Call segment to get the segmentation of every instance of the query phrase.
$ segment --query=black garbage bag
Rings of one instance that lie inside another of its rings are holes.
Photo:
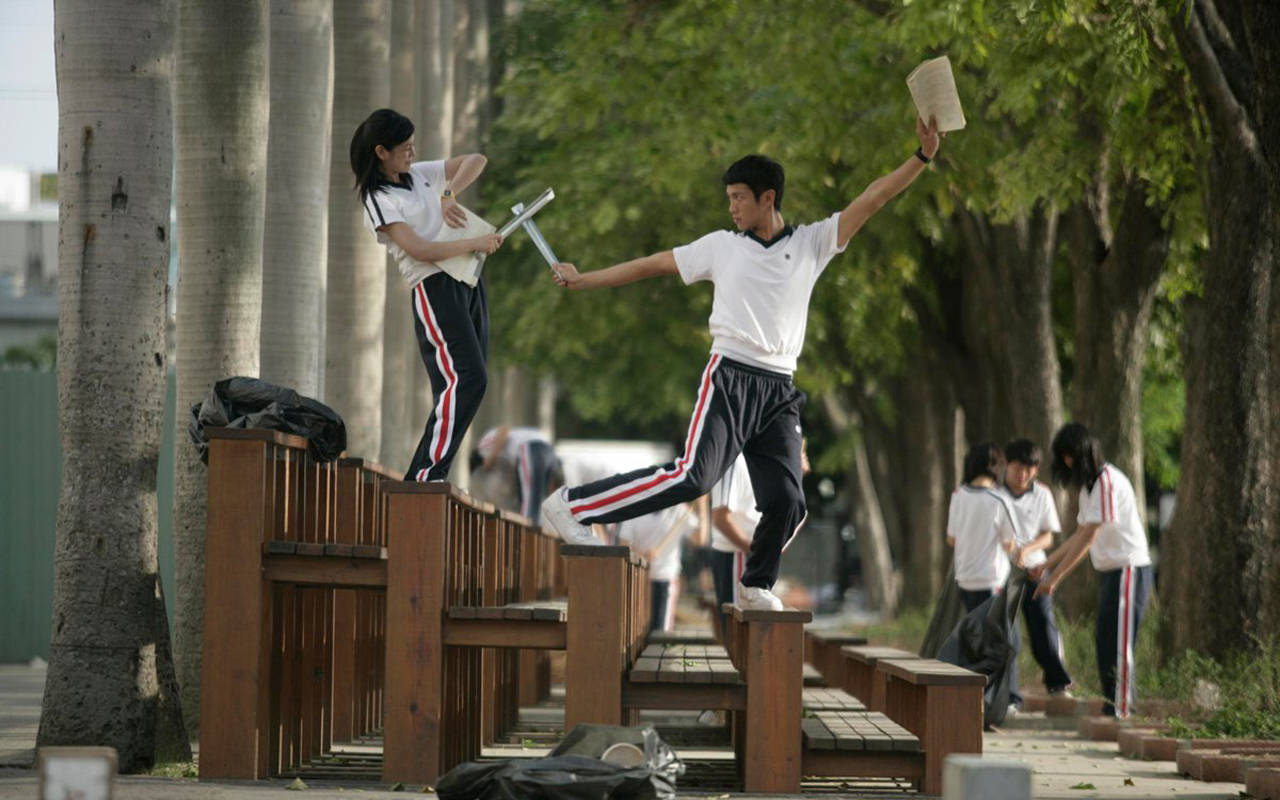
[[[435,786],[436,794],[444,800],[674,800],[676,780],[686,769],[670,746],[662,740],[651,726],[631,728],[618,726],[577,725],[546,758],[463,763],[446,773]],[[635,767],[620,766],[599,759],[607,748],[618,743],[634,744],[645,753],[645,763]]]
[[[984,696],[984,726],[1002,725],[1009,706],[1010,684],[1016,666],[1016,651],[1013,643],[1025,585],[1023,573],[1015,569],[1002,590],[963,616],[938,652],[937,659],[988,676]]]
[[[207,463],[208,441],[204,434],[205,427],[225,427],[249,429],[269,429],[306,437],[312,457],[322,462],[335,460],[346,448],[346,434],[344,421],[334,410],[316,400],[300,395],[294,390],[254,378],[234,377],[216,382],[206,399],[192,406],[188,433],[203,461]]]
[[[928,626],[918,654],[922,658],[938,658],[943,645],[965,613],[958,586],[954,579],[954,560],[949,563],[941,592]]]

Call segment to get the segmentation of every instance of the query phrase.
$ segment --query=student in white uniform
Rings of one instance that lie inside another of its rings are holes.
[[[474,288],[452,278],[434,263],[469,252],[494,253],[503,241],[495,234],[444,242],[435,241],[442,226],[465,227],[465,215],[455,198],[480,175],[487,161],[482,154],[470,154],[443,160],[415,162],[414,125],[408,118],[390,109],[378,109],[355,130],[350,147],[350,159],[366,227],[385,245],[411,288],[412,310],[420,352],[429,374],[435,404],[404,480],[413,481],[444,480],[486,389],[489,322],[483,277]]]
[[[963,482],[953,493],[949,508],[946,537],[947,544],[954,548],[954,575],[966,611],[971,611],[1003,588],[1010,571],[1009,552],[1016,539],[1012,505],[997,490],[997,476],[1004,470],[1000,447],[987,441],[972,447],[965,456]]]
[[[629,546],[648,561],[651,598],[651,618],[650,631],[669,631],[674,629],[676,607],[678,602],[681,570],[680,552],[682,539],[699,530],[699,515],[687,504],[682,503],[662,510],[621,522],[618,526],[618,539]]]
[[[1062,530],[1053,494],[1048,487],[1036,480],[1041,457],[1041,449],[1028,439],[1018,439],[1006,445],[1004,481],[1000,489],[1010,501],[1019,524],[1015,530],[1016,544],[1009,557],[1015,566],[1031,571],[1046,562],[1045,550],[1052,545],[1054,535]],[[1028,575],[1021,610],[1025,621],[1033,655],[1042,669],[1046,687],[1050,695],[1070,695],[1067,687],[1073,682],[1065,666],[1061,635],[1056,625],[1053,601],[1050,595],[1034,596],[1038,583]]]
[[[779,163],[758,154],[745,157],[731,165],[722,178],[736,232],[716,231],[684,246],[582,274],[571,263],[555,265],[557,284],[575,290],[619,286],[650,277],[677,275],[686,283],[708,280],[715,284],[709,327],[713,338],[710,360],[703,372],[682,456],[675,461],[556,492],[543,503],[545,519],[566,541],[591,543],[589,524],[624,520],[693,499],[709,491],[739,455],[743,453],[761,513],[740,585],[739,606],[752,609],[782,609],[782,602],[770,591],[778,576],[781,552],[803,523],[806,511],[801,482],[801,412],[805,399],[791,377],[803,344],[810,293],[825,267],[871,216],[918,177],[940,144],[936,126],[917,121],[916,132],[921,146],[899,168],[875,181],[843,210],[815,223],[792,227],[781,216],[785,172]]]
[[[533,521],[536,525],[540,523],[541,503],[548,490],[563,483],[563,469],[547,437],[540,429],[529,427],[513,427],[504,425],[489,430],[482,436],[473,453],[472,473],[478,470],[502,469],[516,475],[519,495],[520,513]]]
[[[971,447],[964,460],[963,484],[953,492],[948,515],[946,543],[954,548],[954,575],[965,611],[971,611],[1003,589],[1010,573],[1009,553],[1016,543],[1016,523],[1011,503],[997,488],[997,478],[1004,469],[1002,451],[995,443],[985,442]],[[1016,667],[1010,677],[1010,708],[1016,710],[1021,704]],[[1010,630],[1010,641],[1014,649],[1014,665],[1020,645],[1020,634],[1016,625]]]
[[[1124,718],[1131,716],[1135,697],[1134,656],[1140,622],[1154,581],[1146,534],[1131,482],[1119,469],[1105,461],[1100,443],[1083,424],[1070,422],[1058,431],[1052,443],[1054,477],[1058,484],[1079,490],[1079,508],[1076,531],[1051,555],[1036,576],[1041,582],[1035,594],[1049,597],[1087,553],[1100,576],[1095,643],[1099,674],[1104,696],[1103,714]]]

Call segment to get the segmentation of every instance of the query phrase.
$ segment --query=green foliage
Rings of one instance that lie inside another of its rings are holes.
[[[764,152],[782,161],[788,173],[784,212],[788,222],[809,222],[840,209],[876,178],[900,164],[915,147],[912,106],[903,79],[920,60],[947,52],[955,66],[970,125],[945,140],[938,164],[871,221],[820,279],[811,301],[807,341],[796,380],[812,395],[841,391],[887,416],[894,413],[888,393],[874,390],[923,354],[916,308],[903,293],[915,290],[926,307],[939,303],[939,287],[921,278],[921,251],[930,241],[955,251],[957,208],[1006,221],[1045,203],[1065,208],[1091,192],[1098,179],[1145,181],[1152,198],[1177,211],[1182,290],[1203,229],[1196,207],[1194,131],[1186,105],[1189,90],[1162,12],[1152,4],[1108,0],[959,0],[869,4],[831,0],[788,0],[756,5],[720,0],[651,3],[530,0],[500,46],[507,71],[500,90],[503,108],[486,149],[494,166],[489,197],[528,198],[551,184],[559,195],[538,221],[560,257],[588,270],[673,247],[729,225],[719,175],[744,152]],[[709,345],[710,287],[665,278],[606,292],[568,293],[556,288],[525,238],[518,235],[488,267],[496,360],[518,362],[560,377],[574,412],[588,419],[682,425]],[[1179,388],[1157,370],[1148,401],[1159,417],[1150,430],[1162,482],[1177,476],[1160,454],[1177,453],[1171,437]],[[1070,353],[1070,328],[1059,328],[1064,353]],[[818,442],[814,454],[819,460],[835,443]]]
[[[1170,718],[1170,724],[1177,735],[1195,738],[1241,738],[1280,739],[1280,640],[1256,642],[1253,652],[1235,654],[1223,664],[1191,650],[1181,654],[1158,673],[1157,680],[1164,693],[1160,695],[1173,699],[1191,701],[1198,685],[1212,684],[1218,690],[1220,706],[1197,718]]]
[[[56,335],[51,334],[42,337],[32,344],[26,345],[15,345],[6,349],[0,357],[0,366],[22,368],[39,371],[50,371],[55,368],[57,352],[57,340]]]
[[[1153,476],[1164,490],[1176,489],[1180,472],[1179,465],[1186,396],[1181,353],[1176,339],[1181,323],[1178,307],[1162,297],[1154,308],[1142,386],[1142,415],[1144,450],[1144,467],[1147,474]]]

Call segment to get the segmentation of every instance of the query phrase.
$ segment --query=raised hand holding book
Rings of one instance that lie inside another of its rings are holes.
[[[457,280],[473,287],[477,284],[486,255],[482,252],[468,252],[436,262],[437,266]],[[460,239],[480,237],[494,232],[496,228],[485,220],[459,204],[466,215],[466,224],[460,228],[443,225],[435,240],[440,242],[454,241]]]
[[[910,92],[920,118],[927,123],[931,117],[936,120],[938,132],[944,132],[963,129],[966,124],[949,59],[946,55],[924,61],[912,71],[906,80]]]

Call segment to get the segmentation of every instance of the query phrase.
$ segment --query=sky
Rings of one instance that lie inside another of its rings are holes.
[[[0,165],[15,166],[38,172],[56,172],[57,134],[57,110],[53,39],[53,0],[0,0],[0,121]]]

